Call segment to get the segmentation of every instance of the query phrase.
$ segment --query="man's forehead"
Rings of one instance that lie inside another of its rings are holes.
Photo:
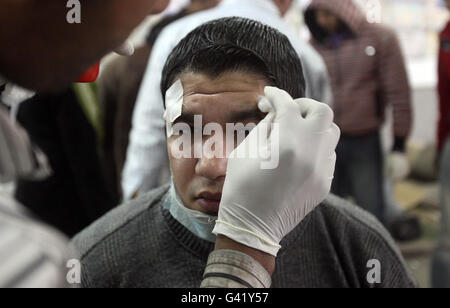
[[[263,93],[264,87],[268,85],[264,77],[254,73],[236,72],[232,72],[224,73],[217,77],[213,78],[205,74],[199,73],[191,73],[184,73],[180,78],[182,82],[184,90],[184,95],[187,96],[194,94],[210,95],[228,93],[245,93],[258,92]]]
[[[190,116],[199,114],[213,118],[226,118],[230,120],[237,118],[241,120],[246,116],[251,118],[260,113],[258,106],[259,99],[264,92],[264,87],[268,84],[263,80],[259,80],[247,74],[239,73],[229,73],[216,79],[212,79],[204,75],[198,74],[190,74],[181,79],[184,88],[183,107],[182,111],[183,115]]]
[[[254,119],[261,118],[263,114],[258,107],[259,95],[254,93],[237,94],[233,93],[219,93],[221,94],[205,95],[193,95],[185,97],[182,110],[182,119],[184,120],[193,119],[195,115],[201,115],[208,121],[216,120],[219,121],[235,122],[242,121],[246,119]]]
[[[257,92],[222,92],[224,93],[206,94],[201,94],[197,93],[185,94],[183,100],[183,112],[189,113],[192,112],[197,112],[206,111],[212,109],[216,109],[222,111],[233,111],[246,110],[256,108],[261,95]]]

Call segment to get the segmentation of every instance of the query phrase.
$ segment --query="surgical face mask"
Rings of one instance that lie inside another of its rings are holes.
[[[202,239],[210,242],[215,243],[216,237],[212,232],[215,225],[215,221],[217,220],[217,216],[208,215],[198,211],[192,210],[186,207],[183,202],[177,191],[174,183],[172,179],[168,198],[164,204],[164,208],[168,210],[171,214],[173,218],[195,235]]]

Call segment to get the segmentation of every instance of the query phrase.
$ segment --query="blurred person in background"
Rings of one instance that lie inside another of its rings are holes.
[[[440,38],[439,63],[439,79],[438,89],[440,97],[440,119],[438,131],[439,133],[438,139],[439,141],[440,165],[441,198],[440,202],[441,212],[441,227],[438,242],[438,246],[434,254],[432,269],[432,286],[436,288],[450,288],[450,21],[441,33]],[[450,0],[446,0],[446,5],[450,10]]]
[[[332,99],[331,90],[326,67],[318,53],[308,44],[298,37],[283,19],[283,15],[289,10],[293,0],[224,0],[215,8],[188,16],[166,27],[154,45],[138,96],[132,122],[132,127],[123,175],[122,184],[125,199],[130,199],[138,193],[149,191],[159,186],[169,172],[166,145],[165,127],[163,117],[163,100],[160,90],[161,73],[167,57],[180,40],[196,27],[208,21],[223,17],[235,16],[244,17],[259,21],[275,28],[287,35],[302,60],[307,87],[305,96],[326,103],[330,103]]]
[[[393,30],[380,24],[370,24],[361,9],[351,0],[312,0],[305,12],[305,21],[312,35],[312,43],[325,60],[330,76],[333,92],[333,107],[336,117],[336,122],[342,130],[342,137],[337,149],[337,163],[332,192],[342,197],[352,197],[356,203],[376,216],[380,221],[385,222],[384,177],[383,157],[380,136],[380,129],[385,119],[385,107],[392,104],[394,111],[394,131],[395,141],[392,154],[395,159],[405,161],[405,142],[410,132],[412,119],[410,90],[404,60],[398,40]]]
[[[152,26],[146,38],[145,45],[136,49],[134,55],[127,57],[118,57],[103,66],[102,73],[98,81],[98,89],[99,101],[103,116],[104,135],[102,148],[103,150],[103,164],[107,179],[112,190],[122,198],[121,179],[123,167],[125,162],[128,145],[131,126],[132,115],[137,97],[144,73],[147,67],[148,60],[154,44],[159,35],[164,28],[175,21],[191,14],[211,8],[217,5],[220,0],[191,0],[189,4],[177,13],[163,16],[161,20]]]
[[[83,2],[83,23],[75,26],[66,22],[67,8],[58,1],[45,1],[27,0],[23,1],[0,1],[0,45],[8,48],[0,48],[0,95],[9,81],[37,91],[53,91],[65,88],[90,66],[107,53],[121,44],[135,27],[149,14],[161,12],[167,5],[168,1],[129,0],[125,1],[95,1]],[[0,287],[67,287],[66,275],[67,271],[66,264],[71,254],[65,238],[58,232],[40,223],[28,212],[8,195],[0,194]],[[18,177],[30,179],[41,179],[47,177],[50,172],[45,156],[32,145],[26,133],[18,126],[12,122],[6,109],[0,103],[0,182],[8,182]]]

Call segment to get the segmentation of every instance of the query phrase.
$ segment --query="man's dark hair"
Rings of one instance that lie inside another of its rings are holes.
[[[252,20],[243,18],[233,17],[215,20],[204,24],[191,32],[177,45],[169,56],[162,73],[161,89],[163,97],[179,75],[186,72],[201,73],[206,74],[212,78],[219,77],[222,73],[233,72],[243,72],[254,73],[264,76],[271,85],[276,86],[286,91],[294,98],[301,98],[305,96],[305,81],[301,61],[287,37],[275,29]]]

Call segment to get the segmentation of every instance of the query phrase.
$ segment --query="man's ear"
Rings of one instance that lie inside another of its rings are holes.
[[[277,6],[278,7],[280,12],[282,16],[284,16],[290,8],[293,2],[293,0],[273,0],[273,1]]]

